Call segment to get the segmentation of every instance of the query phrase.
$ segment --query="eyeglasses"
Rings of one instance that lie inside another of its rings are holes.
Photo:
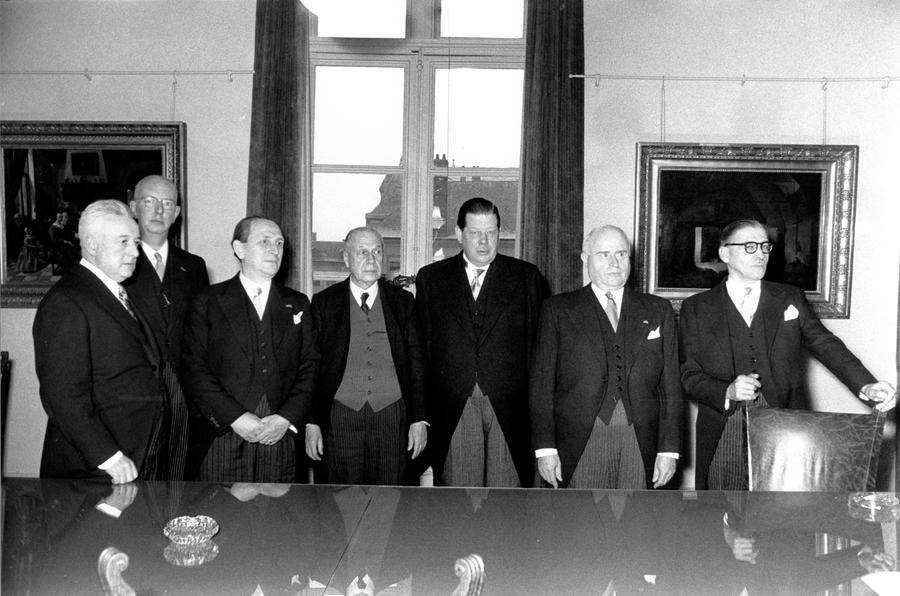
[[[756,253],[757,249],[761,249],[763,254],[769,254],[776,243],[765,241],[767,242],[758,242],[750,241],[743,243],[727,243],[722,246],[743,246],[746,253],[751,254]]]
[[[146,197],[138,199],[138,202],[147,209],[155,211],[159,205],[164,211],[169,212],[173,211],[177,205],[176,200],[166,199],[159,199],[155,197]]]

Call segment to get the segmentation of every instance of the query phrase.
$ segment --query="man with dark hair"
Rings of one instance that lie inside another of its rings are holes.
[[[539,475],[550,485],[597,489],[641,489],[664,486],[673,477],[681,444],[682,395],[679,379],[678,339],[674,313],[668,300],[635,292],[626,286],[631,270],[631,244],[622,230],[613,226],[595,227],[585,238],[581,257],[591,281],[586,287],[552,297],[544,302],[531,372],[530,393],[532,436]]]
[[[799,287],[763,281],[773,244],[764,225],[754,220],[739,220],[725,227],[720,235],[719,258],[727,266],[728,278],[714,288],[686,299],[681,308],[681,380],[686,393],[699,404],[696,431],[696,489],[743,490],[748,488],[746,457],[742,440],[742,407],[770,407],[804,409],[809,407],[805,392],[801,347],[805,348],[863,400],[884,411],[895,406],[897,392],[890,383],[877,380],[835,335],[819,321]]]
[[[460,207],[457,219],[456,236],[463,249],[458,255],[423,267],[416,277],[417,307],[429,368],[429,397],[431,401],[432,457],[436,481],[449,486],[529,486],[533,483],[533,456],[530,448],[528,404],[528,362],[537,326],[541,301],[550,294],[546,281],[535,266],[521,260],[499,254],[500,217],[496,205],[483,198],[471,198]]]
[[[162,363],[160,351],[139,308],[133,305],[121,283],[133,273],[138,253],[139,231],[126,204],[115,200],[99,200],[87,206],[78,224],[82,258],[45,296],[38,307],[33,328],[36,372],[40,383],[40,394],[48,419],[40,470],[42,478],[109,476],[116,485],[136,480],[165,480],[167,412],[165,386],[160,374]]]
[[[308,313],[310,304],[306,296],[272,281],[281,265],[285,240],[276,222],[255,215],[240,220],[234,229],[232,248],[240,263],[240,273],[230,280],[210,286],[194,299],[184,340],[184,386],[188,399],[196,406],[216,435],[200,467],[199,479],[226,482],[295,482],[296,436],[309,411],[318,360],[312,320]]]
[[[163,352],[165,363],[163,373],[169,393],[170,419],[168,454],[168,480],[195,480],[202,453],[211,437],[204,441],[195,435],[193,444],[189,446],[189,415],[179,378],[184,327],[193,297],[209,284],[205,261],[169,242],[169,231],[181,213],[177,189],[171,181],[159,175],[151,175],[142,179],[136,184],[130,206],[137,221],[140,232],[140,252],[133,275],[123,283],[134,303],[138,304],[147,317],[148,324]],[[194,457],[186,469],[187,454],[197,451],[202,452]],[[195,430],[205,427],[204,421],[192,421]]]
[[[321,357],[314,406],[306,431],[306,453],[314,461],[321,460],[324,452],[326,482],[338,484],[396,485],[405,484],[406,452],[415,460],[424,449],[427,438],[424,356],[419,339],[413,294],[382,280],[383,239],[375,229],[362,227],[351,230],[344,241],[343,260],[350,272],[348,279],[320,292],[313,297],[312,309]]]

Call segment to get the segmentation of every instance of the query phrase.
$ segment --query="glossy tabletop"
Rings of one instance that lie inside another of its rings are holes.
[[[455,561],[476,553],[484,561],[483,594],[806,594],[854,584],[853,594],[886,593],[877,587],[895,581],[897,518],[849,508],[847,493],[752,493],[414,488],[137,482],[114,490],[108,483],[27,479],[3,479],[2,594],[104,594],[104,584],[97,571],[101,553],[111,546],[128,556],[125,568],[119,562],[121,579],[137,594],[453,594],[460,582],[454,572]],[[207,515],[220,527],[209,542],[183,548],[171,543],[162,530],[171,519],[184,515]]]

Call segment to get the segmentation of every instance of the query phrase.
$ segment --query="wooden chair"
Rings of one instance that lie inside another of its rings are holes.
[[[853,414],[752,407],[745,409],[749,479],[750,491],[870,491],[875,489],[878,456],[885,423],[885,414],[878,411],[868,414]]]

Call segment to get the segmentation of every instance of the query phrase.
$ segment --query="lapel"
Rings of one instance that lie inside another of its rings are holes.
[[[293,317],[295,305],[291,304],[289,299],[283,293],[284,288],[279,284],[272,282],[268,300],[266,307],[271,321],[273,337],[273,347],[277,351],[285,337],[287,331],[293,324]]]
[[[462,329],[464,329],[470,342],[474,343],[476,338],[471,316],[470,305],[473,300],[466,272],[466,265],[461,252],[452,258],[450,273],[447,278],[440,280],[441,288],[437,291],[444,295],[446,299],[445,303],[446,309],[457,321]]]
[[[492,327],[496,324],[511,296],[516,293],[515,281],[510,275],[505,258],[498,254],[486,272],[479,296],[479,303],[483,310],[482,332],[480,336],[482,341],[489,336]]]
[[[761,317],[767,348],[771,351],[772,346],[782,325],[784,305],[783,294],[779,288],[770,284],[763,280],[761,284],[760,299],[754,319],[758,316]]]
[[[237,343],[243,352],[248,361],[252,361],[251,330],[247,316],[246,303],[246,294],[237,274],[226,285],[222,294],[217,297],[220,309],[230,326]],[[270,300],[272,294],[270,290]]]
[[[698,316],[704,317],[704,322],[707,333],[703,334],[702,340],[714,343],[720,353],[727,354],[732,354],[731,340],[728,328],[727,309],[734,307],[728,295],[724,280],[710,290],[710,299],[708,303],[708,313],[698,312]]]
[[[145,320],[143,325],[131,317],[124,306],[92,272],[79,265],[73,269],[73,274],[79,275],[87,288],[94,296],[99,306],[104,310],[120,325],[130,334],[140,342],[152,363],[157,364],[160,359],[159,350],[153,337],[152,333]],[[142,318],[140,310],[135,306],[134,301],[129,298],[137,317]]]
[[[626,379],[635,361],[634,354],[649,332],[649,323],[645,324],[645,318],[646,314],[640,297],[627,286],[624,290],[619,316],[619,322],[620,326],[624,325],[623,333],[624,337],[625,353]]]
[[[340,347],[342,363],[342,370],[346,364],[346,358],[349,351],[350,335],[350,314],[351,296],[349,277],[337,285],[341,288],[334,296],[334,304],[327,307],[326,310],[334,309],[340,314],[335,319],[335,326],[332,331],[334,337],[328,339],[333,339],[336,345]]]
[[[595,356],[591,359],[602,364],[604,371],[606,366],[605,346],[603,340],[603,333],[599,316],[606,316],[589,283],[577,292],[575,307],[568,310],[567,314],[573,327],[585,337],[590,347],[590,352]]]
[[[400,323],[401,313],[396,311],[398,304],[392,298],[386,288],[388,282],[382,279],[378,280],[379,288],[379,300],[382,305],[382,309],[384,316],[386,330],[393,360],[398,371],[402,368],[402,363],[398,365],[397,357],[404,342]]]

